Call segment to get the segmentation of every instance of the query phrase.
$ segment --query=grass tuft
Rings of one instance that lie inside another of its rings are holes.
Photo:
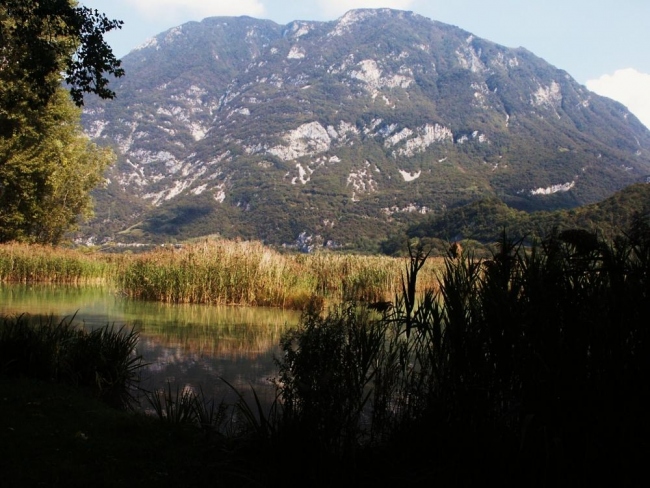
[[[3,318],[0,327],[0,375],[33,378],[70,384],[88,390],[91,394],[116,407],[125,408],[131,407],[139,378],[139,370],[143,366],[142,359],[136,352],[138,334],[133,330],[127,330],[124,326],[118,329],[108,325],[89,332],[72,325],[74,317],[55,322],[53,317],[36,319],[24,315],[14,318]]]

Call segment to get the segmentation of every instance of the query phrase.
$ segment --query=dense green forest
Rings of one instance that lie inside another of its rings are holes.
[[[467,240],[479,244],[487,245],[497,242],[505,232],[511,237],[521,239],[528,243],[540,240],[555,230],[580,229],[592,232],[603,238],[611,239],[629,227],[636,215],[647,215],[650,210],[650,184],[639,183],[627,187],[601,202],[568,210],[526,212],[512,208],[497,198],[484,199],[452,209],[441,215],[428,218],[407,228],[403,234],[396,234],[382,243],[382,249],[388,253],[397,253],[404,252],[404,241],[409,238],[418,238],[428,240],[437,247],[438,252],[444,253],[450,242]]]

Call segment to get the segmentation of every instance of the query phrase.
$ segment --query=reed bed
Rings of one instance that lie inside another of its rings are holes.
[[[119,277],[119,286],[126,295],[134,298],[172,303],[202,303],[271,306],[287,306],[290,299],[302,296],[308,297],[313,286],[309,283],[309,278],[295,262],[255,242],[210,241],[201,244],[189,245],[179,249],[162,248],[136,257]]]
[[[180,248],[163,247],[139,255],[90,252],[55,247],[14,243],[0,245],[0,282],[75,284],[107,284],[117,286],[124,295],[136,299],[169,303],[193,303],[279,307],[290,309],[301,309],[316,296],[326,303],[353,300],[367,302],[390,301],[401,292],[403,270],[406,263],[405,259],[382,256],[345,255],[326,252],[311,254],[292,254],[278,252],[258,242],[240,242],[211,239],[201,243],[187,244]],[[430,259],[420,273],[419,286],[421,290],[437,287],[439,273],[443,269],[442,259]]]
[[[209,240],[202,243],[189,245],[182,248],[163,248],[135,257],[119,277],[119,286],[126,295],[138,299],[160,301],[170,303],[201,303],[267,306],[302,309],[314,295],[328,301],[357,300],[372,302],[392,299],[401,289],[401,275],[405,261],[397,258],[321,253],[305,255],[279,253],[258,242],[241,242]],[[441,261],[432,260],[422,272],[422,287],[433,287],[437,282],[437,270],[441,269]]]
[[[480,260],[467,253],[447,258],[438,291],[429,290],[417,301],[414,286],[429,256],[421,248],[411,249],[402,295],[382,316],[357,303],[341,303],[324,314],[317,306],[306,308],[299,328],[287,332],[282,340],[276,382],[280,412],[267,439],[282,446],[276,450],[304,471],[291,473],[313,486],[333,486],[338,479],[350,479],[345,470],[363,465],[360,453],[367,447],[371,485],[387,480],[385,485],[424,486],[437,482],[443,486],[472,486],[484,483],[512,486],[546,486],[635,485],[637,476],[645,471],[650,431],[647,412],[649,407],[650,337],[647,324],[650,313],[650,221],[637,220],[629,231],[608,243],[585,231],[569,230],[553,235],[531,250],[504,236],[491,260]],[[269,461],[270,486],[281,483],[275,478],[280,457]]]
[[[85,284],[104,283],[110,281],[121,267],[120,263],[125,258],[97,253],[84,253],[74,250],[57,247],[16,243],[0,244],[0,282],[29,283],[34,282],[64,284]]]

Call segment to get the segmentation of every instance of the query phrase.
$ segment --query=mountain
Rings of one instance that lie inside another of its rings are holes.
[[[87,132],[96,142],[113,146],[120,160],[108,174],[105,187],[96,192],[96,218],[83,228],[79,239],[88,242],[158,242],[218,233],[226,237],[257,238],[269,244],[369,248],[400,226],[491,196],[518,210],[571,208],[601,200],[650,173],[650,132],[623,105],[590,92],[567,74],[522,48],[510,49],[477,37],[457,27],[437,22],[410,12],[382,9],[353,10],[333,22],[295,21],[286,25],[245,17],[217,17],[184,24],[159,35],[122,59],[127,76],[115,82],[116,100],[88,102],[82,118]]]

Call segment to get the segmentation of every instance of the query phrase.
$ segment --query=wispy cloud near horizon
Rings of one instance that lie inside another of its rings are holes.
[[[127,3],[149,20],[172,20],[184,17],[188,19],[201,19],[212,16],[234,16],[247,15],[257,17],[265,16],[266,10],[262,1],[258,0],[216,1],[196,0],[127,0]]]
[[[650,74],[642,73],[632,68],[618,70],[611,74],[605,74],[599,78],[587,81],[586,85],[588,89],[600,95],[609,97],[625,105],[644,125],[650,129]]]
[[[318,5],[324,15],[337,17],[350,10],[362,8],[389,8],[401,10],[405,10],[410,8],[414,4],[414,0],[318,0]]]

